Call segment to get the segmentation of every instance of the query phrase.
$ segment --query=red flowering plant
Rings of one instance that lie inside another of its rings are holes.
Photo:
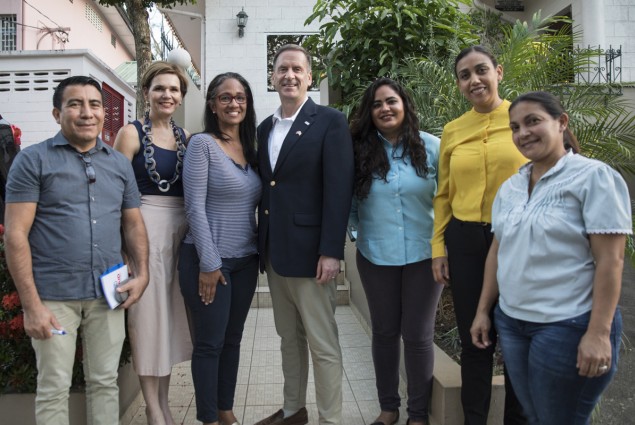
[[[1,306],[0,313],[0,392],[31,392],[35,390],[37,372],[35,365],[35,359],[29,336],[25,334],[23,324],[23,314],[19,297],[6,265],[3,236],[4,232],[4,226],[0,224],[0,302]]]

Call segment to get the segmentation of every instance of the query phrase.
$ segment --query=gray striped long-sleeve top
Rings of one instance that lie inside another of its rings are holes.
[[[257,253],[257,231],[255,211],[261,196],[261,183],[257,172],[250,166],[244,169],[227,156],[210,134],[200,134],[193,135],[188,145],[184,161],[183,178],[185,209],[189,230],[183,242],[195,245],[200,259],[200,271],[209,272],[219,269],[222,263],[222,258],[238,258]]]

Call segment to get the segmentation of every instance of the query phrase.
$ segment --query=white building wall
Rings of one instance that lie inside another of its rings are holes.
[[[603,0],[605,4],[605,16],[606,20],[605,31],[606,31],[605,38],[606,46],[612,45],[615,48],[622,46],[622,82],[635,84],[635,0]]]
[[[616,49],[622,47],[622,83],[635,83],[635,0],[525,0],[525,12],[504,12],[505,17],[513,21],[517,19],[530,22],[532,15],[540,9],[542,18],[559,13],[570,5],[576,31],[581,31],[580,47],[601,45],[602,49],[607,49],[611,46]],[[495,0],[474,0],[478,4],[482,4],[494,10]]]
[[[183,99],[182,106],[178,108],[173,115],[173,118],[176,124],[186,129],[192,134],[203,131],[203,118],[205,98],[204,94],[196,86],[189,75],[187,75],[188,81],[188,90],[186,95]]]
[[[208,84],[217,74],[230,71],[239,73],[248,80],[253,92],[257,116],[259,122],[274,112],[279,105],[277,92],[267,92],[266,38],[268,34],[308,34],[317,32],[320,24],[315,22],[309,27],[304,27],[304,21],[312,12],[315,0],[296,0],[292,2],[285,0],[246,0],[239,2],[232,0],[198,0],[205,1],[206,31],[205,74],[203,81],[205,85],[201,90],[205,96]],[[238,34],[236,14],[243,8],[249,16],[244,36],[240,38]],[[320,93],[311,91],[309,95],[316,103],[320,103]]]
[[[22,129],[22,148],[50,138],[60,130],[52,115],[53,106],[52,101],[53,92],[59,81],[71,75],[88,75],[100,82],[105,82],[124,97],[124,122],[133,120],[136,102],[134,89],[124,81],[108,66],[88,50],[40,51],[0,52],[0,61],[2,68],[0,79],[0,96],[1,112],[4,118]]]

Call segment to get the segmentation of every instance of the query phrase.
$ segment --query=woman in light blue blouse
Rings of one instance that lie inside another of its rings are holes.
[[[206,96],[204,133],[192,135],[184,161],[183,180],[185,210],[189,228],[181,248],[179,262],[180,284],[189,315],[194,347],[191,364],[197,411],[196,418],[205,425],[239,425],[233,409],[239,362],[240,346],[245,322],[257,284],[258,262],[255,210],[261,195],[261,183],[255,164],[256,119],[252,92],[247,81],[239,74],[228,72],[216,76],[209,85]]]
[[[586,425],[601,394],[616,372],[622,323],[617,304],[620,293],[626,235],[632,234],[631,209],[627,187],[621,176],[606,164],[580,155],[577,141],[568,128],[569,118],[557,98],[547,92],[532,92],[521,96],[512,103],[509,110],[513,141],[520,152],[531,161],[501,186],[493,204],[492,227],[495,237],[487,259],[482,293],[471,331],[473,343],[483,349],[490,344],[488,331],[491,325],[488,313],[498,298],[499,303],[495,310],[495,322],[510,379],[530,425]]]
[[[398,422],[400,404],[399,387],[400,335],[404,343],[404,355],[408,386],[408,424],[428,424],[428,403],[432,388],[434,318],[442,286],[434,281],[431,269],[431,240],[433,224],[432,201],[437,189],[438,137],[420,131],[412,100],[398,83],[388,78],[381,78],[372,83],[365,92],[351,126],[355,155],[355,183],[353,204],[348,224],[357,230],[357,265],[368,302],[372,327],[372,351],[381,412],[373,425],[390,425]]]

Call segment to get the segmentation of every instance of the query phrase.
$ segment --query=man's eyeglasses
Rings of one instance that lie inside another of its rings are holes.
[[[245,95],[241,95],[233,96],[224,94],[222,95],[217,96],[218,101],[222,104],[224,105],[228,105],[229,104],[234,100],[239,104],[243,104],[247,102],[247,98]]]
[[[83,161],[85,165],[86,174],[89,182],[91,184],[96,182],[96,173],[94,168],[92,164],[92,159],[90,155],[86,155],[80,154],[79,156]]]

